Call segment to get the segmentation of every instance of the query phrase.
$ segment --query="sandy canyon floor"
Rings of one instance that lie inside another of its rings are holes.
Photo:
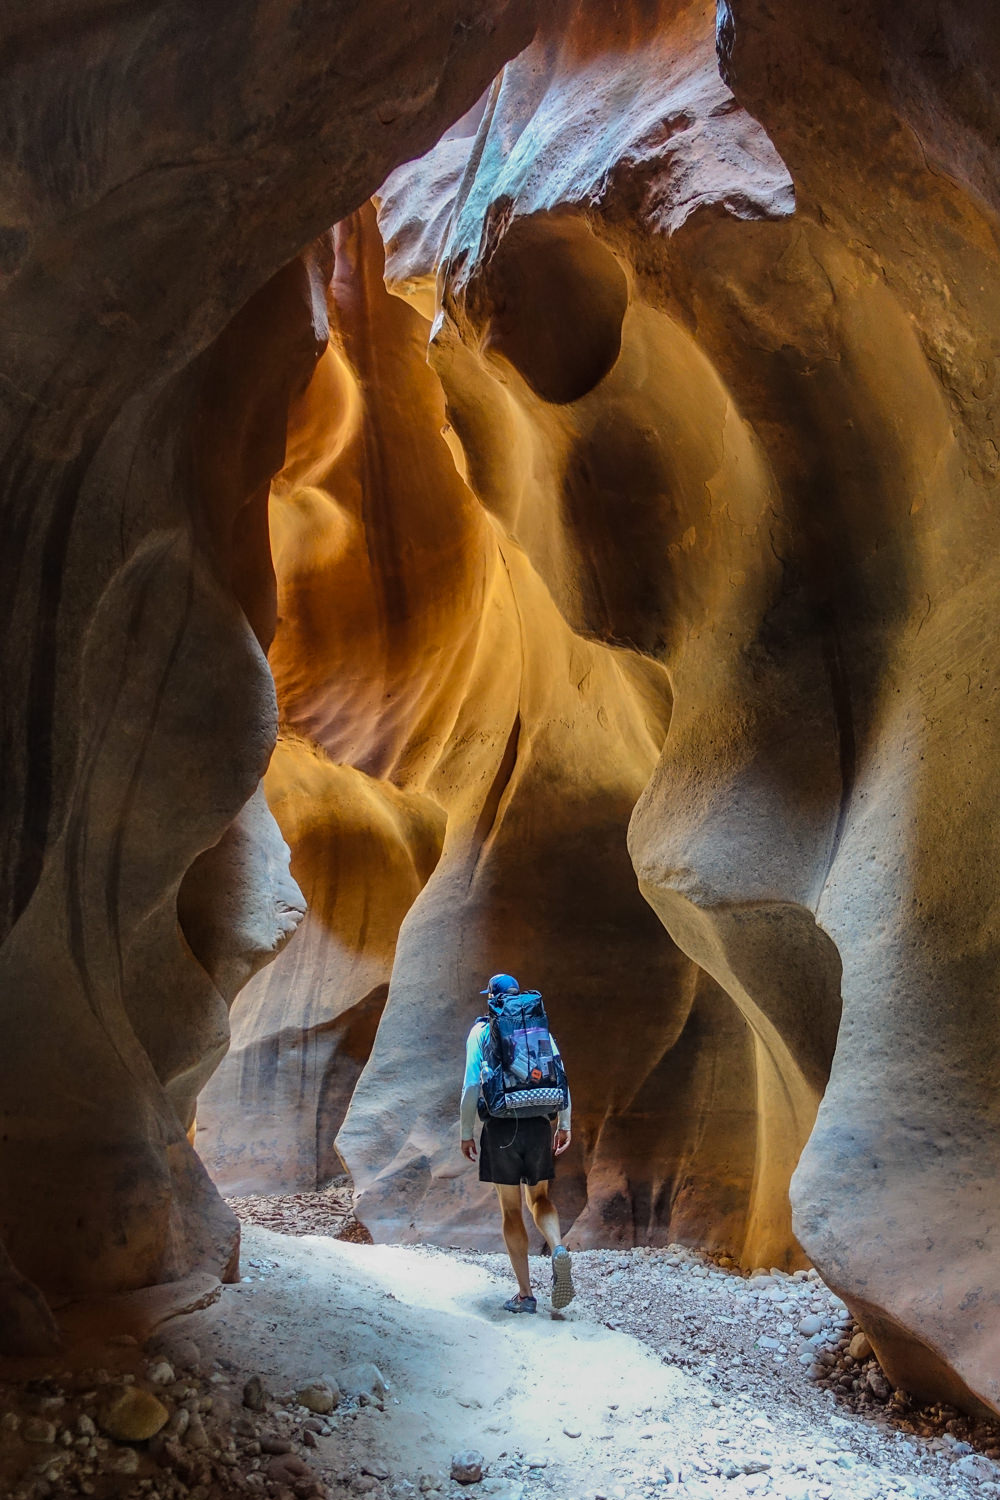
[[[561,1316],[548,1311],[548,1261],[532,1260],[540,1311],[513,1317],[500,1306],[513,1287],[505,1257],[432,1248],[379,1246],[331,1237],[345,1227],[314,1194],[292,1200],[244,1200],[244,1280],[207,1309],[175,1321],[145,1350],[121,1340],[92,1368],[0,1387],[0,1493],[29,1500],[84,1494],[146,1500],[243,1495],[296,1497],[369,1495],[374,1500],[489,1496],[496,1500],[632,1500],[674,1496],[697,1500],[773,1495],[789,1500],[882,1500],[886,1497],[1000,1496],[1000,1437],[946,1409],[921,1410],[888,1389],[872,1360],[845,1358],[845,1346],[856,1333],[845,1310],[812,1273],[745,1275],[683,1250],[590,1251],[573,1256],[577,1297]],[[149,1443],[108,1437],[101,1415],[112,1393],[128,1389],[153,1393],[170,1412],[169,1424]],[[346,1392],[330,1413],[308,1411],[295,1396],[326,1377]],[[472,1452],[482,1455],[483,1478],[467,1485],[450,1478],[454,1458]],[[256,1376],[266,1392],[253,1410],[244,1405],[244,1388]]]

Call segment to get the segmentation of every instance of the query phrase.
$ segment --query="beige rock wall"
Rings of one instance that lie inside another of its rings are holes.
[[[227,1193],[312,1190],[343,1171],[333,1145],[357,1080],[369,1056],[386,998],[399,927],[438,859],[445,823],[443,811],[426,797],[400,791],[349,766],[334,764],[314,745],[287,735],[280,738],[264,781],[268,799],[292,851],[291,869],[308,902],[308,914],[296,940],[278,959],[242,990],[232,1013],[232,1046],[198,1100],[197,1148],[219,1189]]]
[[[310,1186],[330,1174],[339,1112],[351,1101],[337,1142],[360,1191],[360,1212],[375,1235],[495,1241],[490,1194],[466,1170],[457,1149],[456,1106],[466,1036],[487,974],[502,966],[543,987],[573,1072],[576,1143],[561,1185],[561,1201],[580,1241],[670,1237],[684,1221],[694,1234],[727,1244],[741,1235],[753,1152],[717,1143],[720,1169],[730,1174],[722,1215],[675,1100],[678,1091],[711,1092],[711,1081],[681,1076],[668,1050],[692,1015],[716,1005],[714,986],[677,953],[639,894],[626,851],[627,819],[655,763],[670,711],[664,671],[633,652],[586,640],[570,628],[522,546],[479,502],[462,477],[463,455],[448,440],[441,383],[426,363],[428,322],[383,286],[382,246],[371,212],[338,229],[330,311],[335,338],[292,422],[288,465],[274,485],[271,520],[280,620],[271,653],[282,717],[301,739],[282,743],[264,784],[312,908],[301,940],[243,992],[234,1010],[234,1050],[199,1102],[199,1148],[218,1180],[230,1187]],[[333,1038],[358,1009],[379,1012],[388,983],[388,1001],[370,1059],[355,1089],[359,1056]],[[410,810],[390,847],[378,821],[397,806]],[[747,1041],[739,1026],[722,1043],[741,1066]],[[431,858],[412,858],[415,836],[434,828]],[[339,789],[334,806],[318,790],[319,780]],[[306,862],[322,860],[326,885]]]
[[[476,494],[518,541],[574,630],[661,663],[670,681],[673,711],[661,756],[632,816],[628,846],[645,896],[680,948],[729,996],[751,1038],[751,1066],[734,1070],[725,1103],[756,1119],[752,1194],[740,1249],[752,1261],[793,1256],[794,1236],[863,1319],[892,1378],[912,1390],[1000,1407],[996,1370],[997,1056],[993,709],[997,431],[996,29],[987,7],[852,5],[821,13],[733,0],[717,17],[725,84],[716,65],[716,8],[698,4],[608,8],[580,0],[495,83],[463,161],[456,139],[391,177],[380,198],[393,288],[437,302],[431,349]],[[688,1072],[716,1045],[708,1033],[685,1059]],[[710,1138],[722,1100],[700,1097]]]
[[[997,29],[990,0],[848,0],[837,8],[756,1],[544,4],[539,38],[487,88],[498,67],[532,39],[536,6],[514,0],[353,7],[236,0],[222,25],[181,5],[103,7],[43,3],[3,21],[4,169],[0,234],[0,673],[0,975],[5,1043],[0,1065],[0,1330],[18,1353],[55,1342],[49,1300],[232,1271],[237,1230],[186,1138],[198,1095],[220,1179],[311,1184],[334,1167],[333,1133],[361,1188],[361,1212],[379,1235],[494,1235],[452,1134],[461,1038],[486,974],[502,966],[543,987],[573,1073],[577,1128],[560,1195],[579,1241],[680,1235],[770,1263],[808,1254],[864,1320],[890,1377],[915,1391],[997,1409],[997,897],[994,770],[998,318]],[[405,160],[379,193],[390,296],[370,212],[316,242]],[[236,1049],[209,1086],[236,993]],[[261,974],[303,915],[303,891],[314,904],[297,942]]]
[[[428,147],[532,33],[529,7],[516,0],[446,0],[404,15],[396,5],[240,0],[217,12],[171,1],[155,6],[43,3],[2,7],[0,238],[0,677],[0,981],[4,1042],[0,1074],[0,1234],[15,1268],[0,1275],[0,1345],[51,1341],[36,1290],[66,1298],[232,1271],[239,1232],[185,1138],[197,1091],[226,1047],[226,1006],[239,984],[278,949],[302,913],[281,838],[258,790],[277,732],[273,684],[264,655],[275,612],[266,518],[269,479],[282,466],[288,410],[326,345],[322,247],[297,262],[303,248],[366,198],[395,163]]]
[[[763,119],[794,173],[807,210],[857,255],[862,267],[866,394],[877,422],[864,429],[890,503],[874,514],[860,463],[861,550],[865,631],[853,651],[869,669],[856,685],[857,769],[817,912],[842,954],[845,1016],[829,1091],[793,1185],[796,1223],[818,1264],[864,1316],[891,1377],[914,1389],[997,1404],[997,1188],[988,1164],[997,1150],[996,1070],[1000,1040],[995,982],[998,929],[992,696],[996,685],[994,532],[997,524],[997,238],[996,83],[1000,51],[992,7],[919,4],[906,10],[858,4],[834,45],[827,16],[808,34],[774,42],[787,17],[742,6],[727,37],[726,65],[738,94]],[[816,151],[802,113],[807,96],[828,99],[823,151]],[[874,673],[872,639],[884,641],[881,673]]]

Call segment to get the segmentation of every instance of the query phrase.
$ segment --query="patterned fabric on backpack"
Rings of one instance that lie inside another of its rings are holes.
[[[536,990],[522,993],[501,995],[489,998],[488,1032],[484,1042],[485,1063],[482,1080],[482,1098],[486,1114],[502,1118],[551,1115],[567,1107],[568,1099],[567,1079],[561,1059],[553,1044],[541,995]]]

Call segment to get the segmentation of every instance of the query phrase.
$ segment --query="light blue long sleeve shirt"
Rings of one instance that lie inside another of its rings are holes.
[[[477,1114],[476,1107],[486,1063],[485,1045],[489,1024],[480,1021],[473,1025],[468,1037],[466,1049],[466,1064],[460,1103],[460,1120],[461,1140],[471,1139]],[[567,1106],[558,1115],[558,1128],[568,1132],[571,1128],[571,1102],[567,1089]],[[550,1034],[554,1056],[561,1056],[554,1037]]]

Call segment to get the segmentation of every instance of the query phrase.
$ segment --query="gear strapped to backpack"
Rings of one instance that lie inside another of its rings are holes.
[[[564,1067],[551,1039],[547,1017],[540,993],[529,992],[489,996],[489,1015],[478,1019],[488,1024],[489,1030],[484,1042],[485,1063],[478,1106],[479,1117],[518,1118],[549,1116],[568,1107],[568,1087]]]

